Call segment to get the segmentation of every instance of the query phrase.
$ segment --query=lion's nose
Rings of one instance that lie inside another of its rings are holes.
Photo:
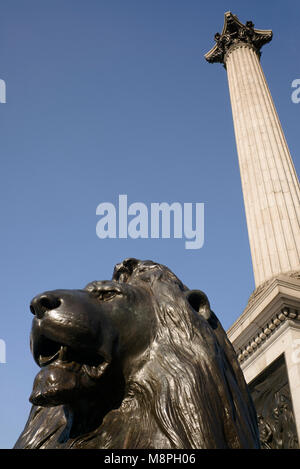
[[[30,310],[36,317],[40,319],[44,316],[45,312],[50,311],[59,307],[61,303],[61,299],[57,296],[51,293],[43,293],[43,294],[36,296],[31,302],[30,306]]]

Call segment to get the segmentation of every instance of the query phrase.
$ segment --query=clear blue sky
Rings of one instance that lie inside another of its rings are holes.
[[[298,0],[260,1],[138,0],[2,0],[0,14],[0,76],[7,84],[7,104],[0,104],[1,160],[0,182],[1,198],[1,295],[0,338],[5,340],[7,348],[7,364],[0,364],[0,448],[11,447],[24,427],[30,408],[28,399],[37,369],[30,354],[29,337],[32,317],[29,308],[30,299],[41,291],[58,288],[81,288],[93,279],[110,279],[114,264],[129,256],[156,260],[169,266],[189,287],[202,289],[207,293],[213,308],[226,329],[236,320],[243,310],[254,287],[226,74],[223,66],[207,64],[203,56],[212,46],[214,33],[222,29],[224,12],[230,10],[243,21],[252,20],[259,29],[273,29],[275,39],[263,48],[262,64],[282,122],[298,173],[300,164],[299,125],[300,106],[291,102],[291,81],[300,77],[299,60],[299,26],[300,8]],[[129,202],[205,202],[205,242],[202,250],[185,250],[183,239],[100,240],[96,235],[96,207],[101,202],[116,202],[119,194],[127,194]]]

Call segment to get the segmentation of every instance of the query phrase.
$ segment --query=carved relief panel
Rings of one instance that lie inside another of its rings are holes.
[[[284,354],[278,358],[253,380],[249,383],[249,387],[257,412],[261,444],[262,449],[288,449],[299,448],[294,415]]]

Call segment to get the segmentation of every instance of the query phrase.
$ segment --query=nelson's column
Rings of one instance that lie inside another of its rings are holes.
[[[272,31],[254,29],[254,25],[250,20],[244,24],[232,13],[226,12],[222,33],[215,33],[215,46],[204,56],[209,63],[223,63],[227,73],[244,202],[254,275],[256,289],[252,294],[244,311],[227,333],[235,349],[256,406],[263,448],[297,448],[300,435],[300,223],[300,191],[299,182],[287,144],[260,62],[260,48],[272,40]]]

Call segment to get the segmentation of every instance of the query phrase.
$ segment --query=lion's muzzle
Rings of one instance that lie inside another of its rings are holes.
[[[56,290],[43,293],[32,300],[30,309],[34,316],[31,333],[31,348],[34,359],[41,369],[35,380],[30,401],[37,405],[51,406],[70,402],[80,396],[94,391],[105,384],[111,370],[115,371],[116,365],[126,374],[126,363],[130,358],[140,354],[149,344],[155,322],[152,304],[148,301],[147,292],[143,289],[115,282],[104,281],[88,285],[85,290]],[[136,313],[140,307],[143,314]]]
[[[40,405],[55,405],[63,403],[69,399],[71,395],[76,398],[76,393],[80,393],[84,390],[90,390],[94,388],[112,361],[113,349],[117,339],[117,334],[98,301],[90,296],[88,292],[83,290],[57,290],[50,292],[46,292],[35,297],[32,301],[30,307],[31,311],[34,315],[31,334],[31,348],[35,361],[42,368],[35,380],[30,400],[34,403]]]

